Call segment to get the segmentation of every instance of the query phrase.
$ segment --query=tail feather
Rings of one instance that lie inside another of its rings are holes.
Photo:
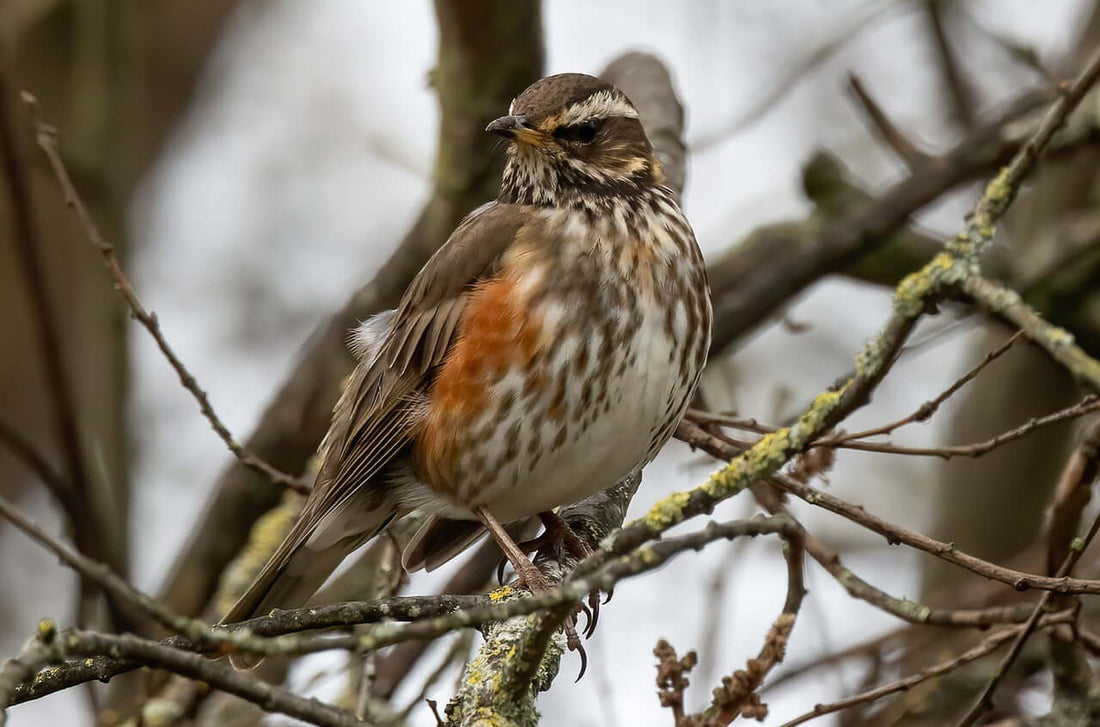
[[[484,526],[478,521],[454,520],[430,516],[418,530],[405,548],[402,555],[402,564],[406,571],[413,572],[424,569],[430,572],[458,555],[471,545],[486,532]]]
[[[353,503],[318,523],[300,519],[245,592],[221,619],[221,623],[234,623],[268,613],[274,608],[289,609],[303,607],[348,555],[383,530],[397,515],[397,507],[387,498],[378,498],[376,493],[371,493],[376,496]],[[257,665],[260,659],[244,654],[233,654],[229,659],[237,669],[248,669]]]
[[[322,551],[311,551],[304,547],[295,552],[283,569],[265,570],[223,618],[223,623],[231,623],[266,614],[276,608],[292,609],[303,606],[354,548],[343,548],[335,546]],[[263,658],[250,654],[230,654],[230,662],[236,669],[251,669],[258,665]]]

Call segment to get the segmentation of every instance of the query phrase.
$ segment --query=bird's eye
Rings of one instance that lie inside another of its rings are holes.
[[[556,129],[553,133],[554,137],[560,140],[576,142],[583,144],[587,144],[593,141],[599,128],[599,123],[594,120],[590,120],[581,123],[569,126],[562,126]]]

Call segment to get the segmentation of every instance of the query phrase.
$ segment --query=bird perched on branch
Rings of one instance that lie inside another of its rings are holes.
[[[433,568],[462,551],[488,529],[528,589],[547,590],[551,584],[506,532],[504,525],[542,514],[553,525],[552,510],[612,486],[648,463],[672,435],[696,389],[709,347],[711,311],[704,263],[693,232],[664,176],[633,105],[623,93],[600,79],[579,73],[543,78],[525,90],[487,130],[510,140],[499,197],[471,213],[417,275],[396,309],[372,317],[352,333],[351,344],[358,361],[334,410],[332,424],[320,448],[322,465],[299,518],[256,579],[222,621],[235,622],[279,608],[301,607],[347,555],[403,515],[417,508],[430,515],[404,552],[406,569]]]

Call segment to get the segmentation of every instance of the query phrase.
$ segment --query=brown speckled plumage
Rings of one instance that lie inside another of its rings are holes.
[[[568,73],[534,83],[490,129],[512,139],[498,200],[474,211],[414,279],[397,309],[368,320],[352,337],[359,363],[346,385],[321,450],[323,465],[299,521],[262,573],[226,619],[238,620],[271,608],[301,605],[347,553],[404,513],[419,507],[433,515],[405,553],[409,567],[436,566],[473,541],[486,518],[507,522],[523,519],[610,487],[648,463],[671,436],[697,386],[709,346],[711,310],[703,261],[692,231],[663,175],[631,103],[622,93],[597,78]]]

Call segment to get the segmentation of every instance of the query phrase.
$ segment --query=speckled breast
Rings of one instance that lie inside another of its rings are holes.
[[[419,479],[442,496],[438,514],[469,518],[469,506],[485,504],[504,522],[521,518],[582,498],[607,487],[651,460],[672,434],[697,385],[709,345],[710,307],[703,262],[690,228],[671,199],[658,198],[646,207],[635,206],[596,217],[580,211],[552,210],[543,214],[509,251],[500,274],[474,291],[456,343],[431,388],[427,417],[413,458]]]

